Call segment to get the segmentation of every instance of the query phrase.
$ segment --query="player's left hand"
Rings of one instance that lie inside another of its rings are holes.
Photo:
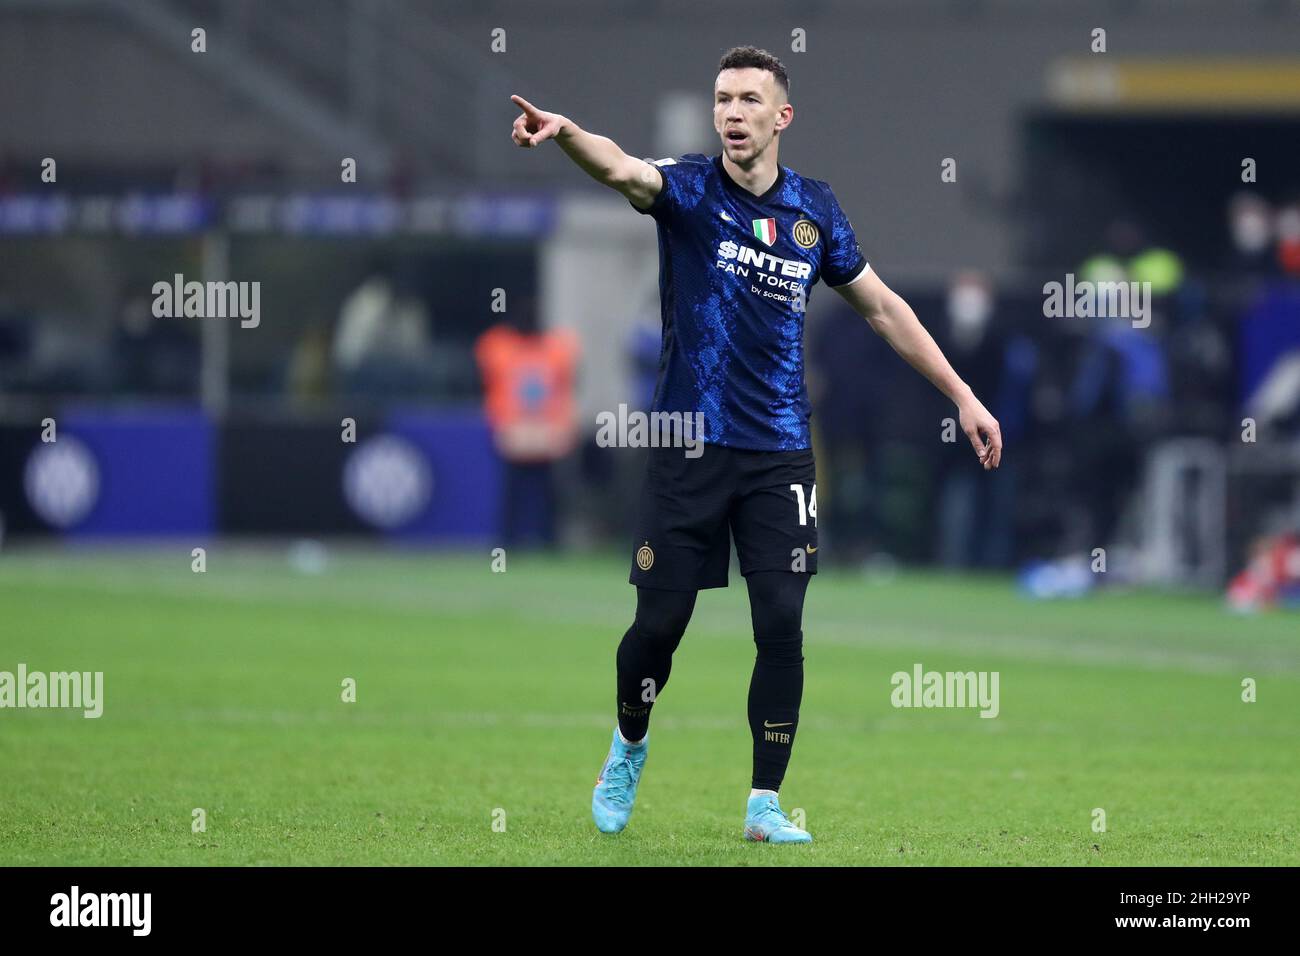
[[[991,470],[999,467],[1002,453],[1002,440],[999,424],[978,399],[972,395],[959,409],[959,422],[962,429],[969,439],[985,470]]]
[[[514,122],[512,130],[512,138],[517,145],[526,148],[532,148],[558,135],[564,123],[564,116],[539,109],[517,94],[511,96],[511,100],[524,111]]]

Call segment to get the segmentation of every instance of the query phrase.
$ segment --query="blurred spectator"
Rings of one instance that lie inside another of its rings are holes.
[[[1276,271],[1269,255],[1273,232],[1272,212],[1267,202],[1252,193],[1239,193],[1230,200],[1228,208],[1229,229],[1234,253],[1232,260],[1227,263],[1227,271],[1246,277],[1261,277]]]
[[[332,357],[342,393],[376,396],[407,395],[420,392],[432,378],[434,360],[428,312],[415,290],[413,278],[407,270],[398,271],[376,264],[367,279],[342,302],[332,349]]]
[[[119,306],[111,345],[116,375],[114,390],[123,393],[178,396],[196,394],[201,364],[199,332],[193,320],[154,317],[152,295],[131,294],[123,297]],[[97,376],[92,373],[78,389],[69,382],[64,383],[63,391],[95,390]],[[126,285],[132,289],[150,288],[149,282],[140,281]]]
[[[1116,538],[1125,504],[1137,486],[1142,453],[1162,419],[1162,410],[1170,395],[1167,359],[1160,341],[1147,329],[1136,329],[1127,321],[1108,319],[1094,325],[1072,382],[1069,398],[1073,433],[1076,437],[1076,491],[1091,517],[1087,538],[1097,546],[1106,546]]]
[[[1199,280],[1188,280],[1167,304],[1172,319],[1169,334],[1162,339],[1168,354],[1173,406],[1178,412],[1171,427],[1177,434],[1215,438],[1228,433],[1234,414],[1235,392],[1234,387],[1233,344],[1225,323],[1218,321],[1212,309],[1206,284]]]
[[[807,332],[809,343],[807,380],[814,411],[812,421],[818,452],[818,482],[822,511],[835,517],[821,533],[835,536],[835,549],[846,561],[867,559],[883,547],[885,536],[883,510],[885,478],[882,445],[893,432],[889,421],[903,404],[890,386],[897,382],[897,355],[855,312],[837,301],[835,307],[821,314]]]
[[[961,376],[997,417],[1012,459],[1017,421],[1026,413],[1029,397],[1028,381],[1032,381],[1033,360],[1024,368],[1025,354],[1017,353],[1015,366],[1008,365],[1008,342],[998,329],[1005,327],[1005,320],[994,322],[995,300],[992,282],[982,273],[964,270],[952,276],[946,300],[946,324],[933,330],[938,343]],[[1014,462],[1008,460],[996,475],[984,474],[974,463],[969,443],[957,424],[955,442],[943,443],[937,507],[937,558],[947,568],[1003,567],[1011,563],[1014,520]],[[1030,380],[1013,384],[1008,375],[1027,371]],[[955,409],[949,408],[942,415],[955,419]]]
[[[504,323],[489,328],[476,342],[475,353],[484,381],[485,409],[497,448],[506,463],[504,494],[503,532],[506,545],[534,543],[549,546],[555,543],[555,501],[552,463],[572,450],[577,437],[575,374],[580,347],[577,335],[567,328],[546,332],[528,332]]]

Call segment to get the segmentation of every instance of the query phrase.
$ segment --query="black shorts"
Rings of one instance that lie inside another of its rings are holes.
[[[816,520],[815,465],[812,449],[789,451],[751,451],[704,443],[699,458],[687,458],[683,448],[650,448],[645,482],[639,500],[630,581],[637,586],[670,590],[692,590],[727,587],[730,558],[730,536],[734,536],[742,575],[777,570],[816,573],[818,541]]]

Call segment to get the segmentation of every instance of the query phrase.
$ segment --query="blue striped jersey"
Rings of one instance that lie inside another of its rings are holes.
[[[812,286],[820,279],[832,287],[850,284],[869,270],[849,221],[827,184],[779,166],[776,180],[762,196],[751,193],[728,176],[720,156],[689,155],[656,161],[665,185],[645,213],[655,218],[658,234],[662,328],[660,364],[652,412],[702,413],[704,442],[744,449],[789,450],[810,448],[810,405],[804,380],[803,341],[804,317]]]

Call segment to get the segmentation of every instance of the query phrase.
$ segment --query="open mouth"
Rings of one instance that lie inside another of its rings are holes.
[[[744,143],[748,140],[747,134],[742,131],[733,129],[726,132],[725,137],[726,142],[731,145],[740,145]]]

